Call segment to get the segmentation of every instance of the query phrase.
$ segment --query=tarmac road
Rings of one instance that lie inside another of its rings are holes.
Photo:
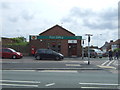
[[[16,69],[20,69],[18,70],[22,69],[26,70],[30,69],[28,70],[35,69],[39,70],[46,69],[70,69],[75,70],[73,69],[92,70],[90,69],[94,70],[109,69],[116,69],[117,71],[118,67],[118,61],[116,60],[109,61],[107,58],[98,59],[100,58],[92,59],[91,57],[90,63],[92,64],[88,65],[88,63],[87,59],[82,60],[81,58],[65,58],[65,59],[61,61],[49,60],[35,60],[34,57],[25,57],[21,59],[2,59],[2,68],[3,70]]]
[[[47,60],[36,60],[32,57],[25,57],[21,59],[3,59],[1,63],[2,65],[2,80],[0,80],[0,82],[3,82],[0,85],[6,88],[12,88],[10,87],[17,88],[15,87],[20,88],[104,88],[113,89],[118,88],[118,72],[117,67],[118,65],[116,60],[110,61],[109,62],[107,58],[97,59],[92,59],[90,60],[91,64],[89,66],[87,63],[87,59],[82,60],[81,58],[65,58],[65,59],[61,61]]]
[[[2,73],[3,75],[2,80],[0,80],[2,83],[0,85],[2,85],[4,89],[5,88],[38,88],[100,88],[98,89],[103,88],[114,89],[118,87],[118,74],[113,74],[115,73],[108,72],[101,70],[86,70],[88,71],[82,70],[78,70],[80,71],[74,70],[36,70],[38,71],[34,70],[3,70]]]

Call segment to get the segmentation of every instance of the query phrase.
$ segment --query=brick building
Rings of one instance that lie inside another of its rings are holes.
[[[30,35],[30,49],[31,51],[33,47],[36,51],[36,49],[44,48],[48,48],[54,50],[54,51],[62,53],[63,55],[67,57],[70,56],[68,57],[75,56],[79,56],[77,57],[81,56],[81,41],[82,37],[80,36],[74,36],[76,35],[71,32],[58,25],[56,25],[52,27],[36,36],[34,35]]]

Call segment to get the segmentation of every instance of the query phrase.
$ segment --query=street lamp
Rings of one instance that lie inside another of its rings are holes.
[[[94,36],[91,34],[86,34],[84,35],[88,36],[88,66],[90,63],[90,47],[89,49],[90,45],[90,36]]]
[[[98,48],[98,43],[100,39],[99,36],[102,36],[102,34],[97,34],[97,39],[98,37],[97,42],[97,46]]]

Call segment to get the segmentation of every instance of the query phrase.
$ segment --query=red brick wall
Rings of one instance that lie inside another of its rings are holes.
[[[67,31],[63,29],[58,26],[54,26],[56,27],[52,28],[45,32],[40,34],[40,35],[45,36],[76,36],[74,34],[70,33]]]
[[[82,52],[81,40],[77,40],[77,56],[81,56],[82,55],[81,51]]]
[[[61,27],[56,25],[57,26],[55,26],[52,28],[51,28],[40,34],[42,36],[76,36],[74,34]],[[49,41],[51,45],[52,44],[52,40],[48,40],[44,39],[43,40],[41,43],[40,40],[31,40],[30,43],[30,48],[32,45],[36,47],[36,49],[43,48],[48,48],[48,43]],[[55,40],[57,44],[59,41],[61,44],[61,52],[64,56],[68,56],[68,40],[64,40],[66,39],[62,40]],[[81,47],[81,40],[78,40],[77,47],[77,56],[81,56],[81,50],[82,52]]]
[[[16,43],[16,41],[12,39],[6,38],[2,38],[2,45],[13,44],[11,43]]]
[[[68,56],[68,40],[62,40],[61,43],[61,52],[64,56]]]

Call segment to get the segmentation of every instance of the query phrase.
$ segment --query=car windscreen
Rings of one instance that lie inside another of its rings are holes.
[[[13,49],[9,48],[12,52],[17,52]]]

